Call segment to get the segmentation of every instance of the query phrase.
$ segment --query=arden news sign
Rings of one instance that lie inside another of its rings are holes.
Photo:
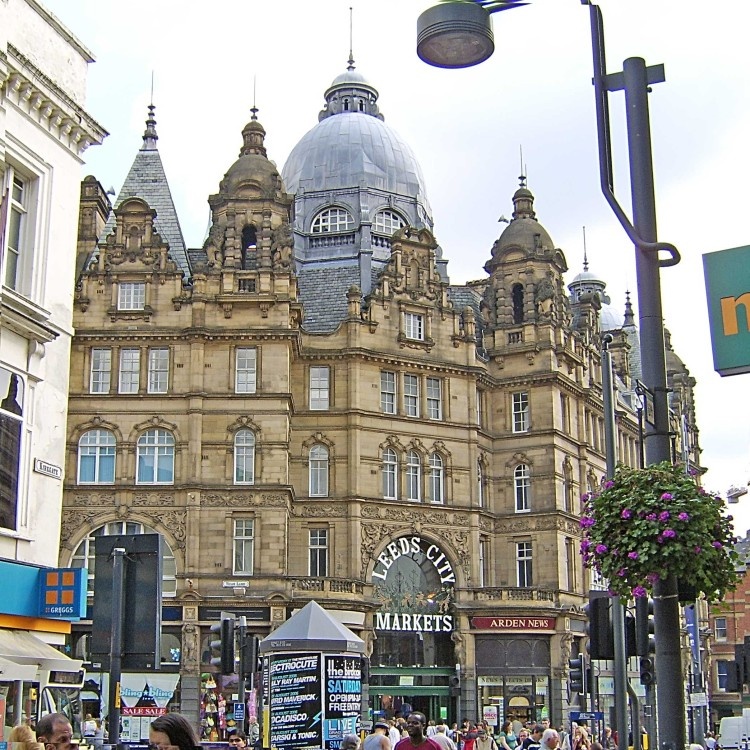
[[[491,630],[520,631],[538,631],[543,630],[554,631],[556,627],[556,618],[550,617],[515,617],[500,616],[496,617],[475,617],[471,618],[470,622],[472,629]]]
[[[453,632],[454,620],[451,610],[456,580],[455,572],[449,559],[438,545],[417,535],[396,537],[388,542],[383,550],[376,558],[371,577],[376,596],[381,604],[381,610],[375,614],[375,630],[404,631],[424,633]]]

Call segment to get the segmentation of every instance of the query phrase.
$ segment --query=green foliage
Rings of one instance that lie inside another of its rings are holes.
[[[733,534],[732,517],[723,513],[724,501],[701,488],[681,467],[666,462],[639,469],[618,466],[614,479],[605,482],[600,492],[584,495],[581,525],[585,536],[580,548],[585,565],[598,571],[609,581],[610,590],[622,597],[646,596],[655,583],[673,574],[686,583],[692,585],[710,601],[720,601],[726,592],[735,588],[740,578],[736,570],[738,557],[733,548],[737,541]]]

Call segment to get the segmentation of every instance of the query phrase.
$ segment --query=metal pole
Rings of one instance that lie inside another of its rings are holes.
[[[627,661],[625,631],[625,610],[623,601],[618,597],[612,600],[612,611],[614,650],[614,690],[615,722],[618,738],[627,737],[628,722],[627,717]],[[609,346],[613,339],[608,333],[602,339],[602,380],[605,438],[606,472],[608,480],[614,478],[616,466],[617,442],[614,401],[614,392],[612,370],[612,358]]]
[[[641,750],[642,744],[641,740],[640,717],[640,706],[637,694],[630,683],[628,682],[626,687],[631,698],[632,712],[633,750]],[[622,747],[621,743],[619,746]]]
[[[636,246],[636,274],[638,293],[642,375],[644,383],[654,393],[655,427],[646,430],[646,464],[671,461],[665,351],[658,254]],[[684,689],[682,679],[680,641],[680,616],[676,573],[672,573],[667,579],[657,582],[654,588],[654,607],[656,655],[657,711],[657,731],[661,749],[676,750],[684,746],[686,734]],[[649,83],[659,81],[658,73],[651,79],[643,58],[629,58],[623,62],[623,72],[626,107],[631,189],[634,225],[640,238],[648,242],[656,242],[656,218],[648,102]]]
[[[112,614],[111,618],[110,663],[109,686],[108,743],[116,747],[120,742],[121,672],[122,664],[123,619],[124,607],[124,575],[126,550],[122,548],[113,548]]]
[[[239,727],[244,733],[247,722],[246,718],[247,708],[245,682],[245,676],[248,665],[246,663],[247,617],[241,615],[238,619],[239,625],[239,675],[238,702],[242,704],[243,708],[243,719]]]

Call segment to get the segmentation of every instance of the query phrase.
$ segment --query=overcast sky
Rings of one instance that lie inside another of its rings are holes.
[[[584,225],[591,270],[605,278],[614,305],[622,309],[627,288],[637,308],[633,249],[599,191],[588,9],[577,0],[533,0],[528,6],[493,15],[497,51],[485,64],[456,72],[431,68],[416,58],[416,17],[432,3],[425,0],[163,0],[42,0],[93,53],[86,110],[111,133],[102,146],[87,150],[84,172],[119,190],[141,141],[153,74],[159,147],[188,246],[202,245],[209,217],[207,199],[238,155],[254,92],[270,158],[281,167],[293,147],[316,122],[326,87],[345,68],[349,52],[349,6],[354,7],[353,50],[357,68],[378,90],[385,121],[410,143],[423,168],[438,236],[453,283],[481,277],[493,242],[505,227],[497,218],[512,215],[511,199],[521,171],[520,149],[539,218],[569,264],[568,282],[582,269]],[[738,0],[711,3],[695,0],[602,0],[609,73],[619,71],[628,56],[666,65],[666,82],[654,85],[650,99],[659,237],[678,246],[683,262],[662,272],[664,318],[676,350],[698,382],[696,393],[706,487],[721,492],[750,480],[750,374],[724,378],[713,372],[701,254],[749,244],[750,96],[745,3]],[[630,214],[622,92],[610,95],[617,197]],[[750,498],[732,507],[740,535],[750,528]]]

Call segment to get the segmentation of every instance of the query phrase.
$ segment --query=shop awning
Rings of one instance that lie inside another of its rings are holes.
[[[0,682],[23,681],[32,682],[35,678],[37,669],[35,665],[24,665],[20,664],[0,658]]]
[[[72,659],[27,631],[7,629],[0,629],[0,659],[20,665],[30,665],[44,670],[73,671],[81,670],[82,661]]]

